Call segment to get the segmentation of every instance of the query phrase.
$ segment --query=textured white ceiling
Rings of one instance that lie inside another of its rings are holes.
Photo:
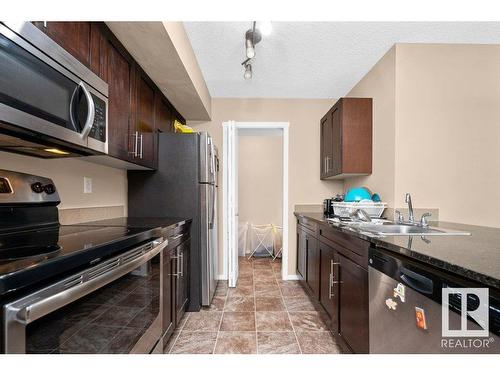
[[[243,77],[243,69],[240,64],[245,59],[244,40],[244,32],[251,27],[251,22],[184,22],[185,27],[212,97],[268,97],[291,98],[334,98],[344,96],[370,69],[395,42],[426,43],[482,43],[495,44],[500,43],[500,22],[479,23],[467,22],[448,23],[444,22],[287,22],[273,22],[273,32],[256,46],[256,57],[253,66],[253,79],[246,81]]]

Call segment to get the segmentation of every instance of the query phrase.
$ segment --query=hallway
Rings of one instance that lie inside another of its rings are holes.
[[[195,313],[187,313],[179,329],[173,334],[166,353],[177,354],[340,354],[340,349],[328,330],[326,317],[319,306],[315,306],[297,281],[281,281],[281,264],[279,260],[273,262],[268,258],[249,259],[239,257],[239,280],[236,288],[228,288],[226,282],[220,281],[211,306]]]

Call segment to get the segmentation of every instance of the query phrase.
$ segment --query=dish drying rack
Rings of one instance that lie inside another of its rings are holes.
[[[387,207],[387,203],[383,202],[361,201],[359,202],[333,202],[332,204],[335,215],[341,217],[349,217],[352,212],[356,209],[361,209],[365,211],[371,218],[380,218]]]

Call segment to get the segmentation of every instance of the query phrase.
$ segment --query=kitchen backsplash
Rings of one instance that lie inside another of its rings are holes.
[[[59,217],[60,223],[66,225],[82,223],[83,222],[107,219],[125,216],[126,210],[124,206],[110,206],[106,207],[93,207],[81,208],[59,209]]]

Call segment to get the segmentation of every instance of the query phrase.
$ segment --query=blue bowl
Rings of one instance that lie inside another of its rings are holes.
[[[346,202],[358,202],[365,199],[370,200],[372,199],[372,195],[370,191],[367,188],[363,187],[356,187],[354,188],[350,188],[346,193],[344,200]]]

